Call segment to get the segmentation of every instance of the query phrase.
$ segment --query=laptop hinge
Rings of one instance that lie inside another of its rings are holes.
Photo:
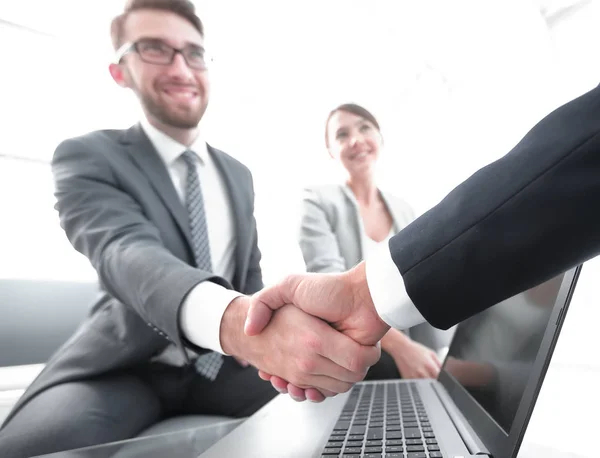
[[[443,386],[439,383],[433,383],[434,391],[437,395],[464,443],[467,448],[472,455],[481,456],[487,456],[492,458],[492,456],[475,433],[453,402]]]

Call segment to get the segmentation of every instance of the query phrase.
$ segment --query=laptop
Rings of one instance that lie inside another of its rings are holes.
[[[203,458],[241,457],[406,458],[460,458],[475,457],[512,458],[516,457],[552,355],[581,267],[578,266],[536,287],[514,296],[457,325],[438,379],[367,381],[356,384],[351,391],[331,398],[320,404],[294,402],[286,394],[277,397],[203,454]]]

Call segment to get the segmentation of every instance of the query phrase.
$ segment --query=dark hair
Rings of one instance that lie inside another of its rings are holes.
[[[129,0],[126,4],[123,12],[112,20],[110,30],[112,43],[115,50],[119,49],[123,44],[124,26],[128,15],[132,12],[140,10],[155,10],[171,12],[189,21],[203,37],[204,35],[203,26],[201,20],[196,14],[194,5],[191,1],[185,0]]]
[[[325,131],[325,136],[326,146],[329,147],[328,130],[328,125],[330,120],[333,115],[339,111],[343,111],[360,117],[368,121],[374,125],[378,131],[380,131],[380,127],[378,122],[372,113],[363,107],[359,105],[352,103],[347,103],[339,106],[330,112],[326,120]]]

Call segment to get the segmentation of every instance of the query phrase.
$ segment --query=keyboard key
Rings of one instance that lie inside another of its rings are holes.
[[[339,441],[331,441],[327,443],[325,447],[328,448],[340,448],[343,446],[343,442]]]
[[[322,453],[321,451],[322,455],[329,456],[337,456],[341,453],[341,449],[339,448],[326,448]]]
[[[366,446],[368,447],[375,446],[382,446],[383,442],[382,440],[367,440],[366,442]]]
[[[443,456],[441,452],[430,452],[429,456],[431,457],[429,458],[443,458]]]
[[[366,427],[364,426],[352,426],[352,427],[349,432],[350,435],[364,435],[366,431]]]
[[[348,438],[349,441],[362,441],[364,439],[364,435],[350,435]]]
[[[345,431],[349,429],[350,427],[350,422],[348,421],[338,421],[338,423],[333,427],[334,431],[336,431],[340,430]]]
[[[421,438],[421,432],[416,428],[405,428],[403,431],[405,437],[408,438]]]
[[[386,446],[386,454],[393,453],[402,453],[403,451],[403,447],[401,446]]]
[[[365,449],[365,453],[382,453],[382,447],[366,447]]]
[[[424,445],[410,445],[406,447],[408,453],[409,452],[424,452],[425,450],[423,446]]]
[[[402,433],[399,431],[390,431],[392,432],[387,432],[386,437],[386,439],[401,439],[402,437]]]
[[[360,447],[346,447],[344,450],[344,454],[355,454],[360,455],[362,451],[362,448]]]
[[[420,445],[422,444],[422,440],[420,439],[406,439],[406,444],[409,445]]]
[[[440,449],[438,445],[428,445],[428,451],[432,452],[433,451],[439,451]]]
[[[367,437],[368,440],[383,439],[383,429],[381,428],[372,428],[368,430]]]
[[[423,452],[410,452],[407,454],[407,458],[427,458],[427,455]]]
[[[348,441],[346,444],[347,447],[357,447],[361,448],[362,446],[362,441]]]
[[[386,442],[386,446],[401,446],[403,445],[402,440],[387,440]]]

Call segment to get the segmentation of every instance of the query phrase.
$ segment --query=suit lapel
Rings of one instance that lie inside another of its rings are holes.
[[[225,156],[219,151],[207,145],[208,151],[215,163],[223,179],[228,192],[229,201],[231,205],[235,228],[236,245],[235,252],[235,276],[233,280],[234,286],[238,286],[239,272],[246,269],[245,254],[248,251],[251,233],[249,229],[244,223],[242,216],[246,214],[251,207],[251,202],[248,202],[249,198],[244,192],[240,185],[240,177],[235,173],[233,168],[226,163]]]
[[[139,124],[137,124],[126,131],[122,141],[127,145],[129,153],[134,162],[137,166],[147,177],[150,183],[171,214],[181,230],[190,246],[191,246],[191,237],[189,227],[189,222],[187,212],[180,200],[167,169],[159,155]]]
[[[352,191],[347,185],[341,185],[341,189],[345,197],[350,204],[350,209],[353,215],[354,219],[353,218],[354,223],[352,229],[357,240],[360,252],[360,258],[363,259],[365,255],[365,248],[364,243],[366,235],[364,231],[364,228],[360,214],[358,203]]]

